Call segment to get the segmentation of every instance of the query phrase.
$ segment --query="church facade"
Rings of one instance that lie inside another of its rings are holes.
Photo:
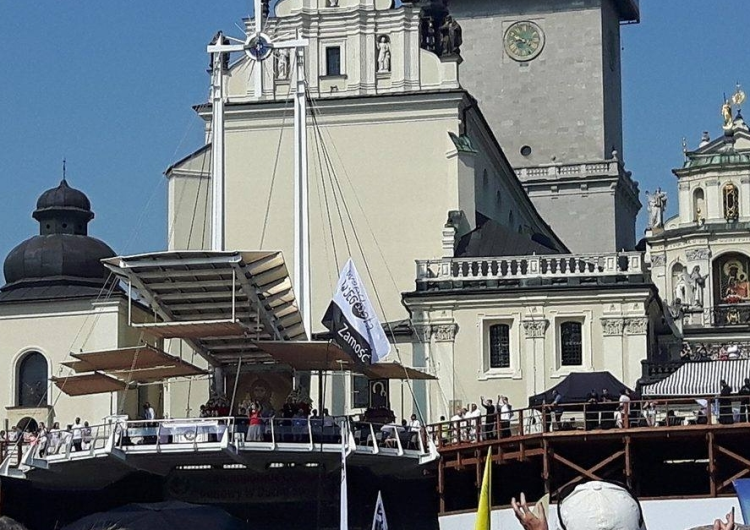
[[[653,281],[669,304],[676,321],[681,324],[686,343],[683,355],[698,359],[716,358],[732,347],[736,355],[750,355],[750,291],[748,287],[750,256],[748,252],[750,219],[750,134],[739,107],[746,97],[739,88],[733,99],[740,104],[727,103],[724,110],[725,118],[721,134],[713,140],[705,132],[697,149],[685,152],[684,166],[676,170],[678,215],[665,221],[660,218],[663,206],[657,203],[666,197],[659,189],[649,197],[652,212],[647,240]]]

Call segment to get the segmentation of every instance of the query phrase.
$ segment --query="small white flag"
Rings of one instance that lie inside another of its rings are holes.
[[[383,503],[382,499],[382,495],[380,491],[379,491],[373,519],[372,530],[388,530],[388,525]]]
[[[374,364],[384,359],[390,353],[390,345],[382,326],[368,297],[361,279],[350,257],[341,272],[336,291],[322,321],[323,325],[334,333],[334,341],[356,361],[362,364]]]

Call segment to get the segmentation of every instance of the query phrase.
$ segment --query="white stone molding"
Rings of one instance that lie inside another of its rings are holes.
[[[450,324],[443,324],[432,326],[432,334],[437,342],[453,342],[458,328],[457,324],[454,323]]]
[[[604,336],[618,336],[622,335],[625,327],[625,321],[621,318],[602,318],[600,319],[602,326]]]
[[[692,249],[686,251],[686,257],[688,261],[704,261],[710,259],[711,255],[711,250],[708,248],[703,248],[699,249]]]
[[[523,325],[526,339],[544,338],[545,336],[549,321],[545,319],[537,319],[533,320],[527,320],[523,321]]]
[[[648,319],[645,317],[636,317],[634,318],[629,318],[625,319],[624,324],[624,331],[626,335],[644,335],[647,333],[648,325]]]

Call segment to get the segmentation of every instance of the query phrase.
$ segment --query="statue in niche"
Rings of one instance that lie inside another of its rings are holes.
[[[691,296],[691,305],[694,307],[702,308],[704,301],[704,290],[708,276],[709,275],[701,275],[700,266],[696,264],[689,276]]]
[[[460,25],[451,15],[447,15],[443,23],[440,27],[441,49],[441,55],[455,55],[460,54],[460,47],[462,43],[462,29]]]
[[[667,194],[660,189],[662,188],[658,188],[652,195],[646,194],[648,202],[649,220],[648,229],[663,228],[664,217],[664,212],[666,208],[667,200]]]
[[[388,37],[384,36],[381,36],[377,44],[378,52],[378,57],[377,61],[378,67],[378,73],[385,73],[391,71],[391,58],[390,43]]]
[[[338,7],[339,3],[339,0],[328,0],[328,7]]]
[[[289,73],[290,53],[288,49],[281,48],[276,53],[276,78],[279,80],[289,80]]]

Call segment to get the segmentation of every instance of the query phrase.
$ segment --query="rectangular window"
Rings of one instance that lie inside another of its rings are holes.
[[[579,322],[565,322],[560,325],[560,341],[561,355],[560,357],[562,366],[578,366],[582,365],[582,324]]]
[[[369,381],[366,376],[359,374],[352,374],[351,385],[352,396],[351,399],[352,408],[369,408]]]
[[[342,72],[341,67],[341,48],[336,46],[326,47],[326,76],[340,76]]]
[[[510,326],[506,324],[497,324],[491,326],[489,330],[490,364],[490,369],[499,368],[510,368]]]

